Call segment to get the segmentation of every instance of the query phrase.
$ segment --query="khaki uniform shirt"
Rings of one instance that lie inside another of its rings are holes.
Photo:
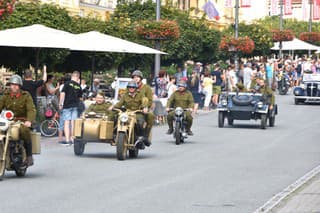
[[[151,108],[151,107],[153,103],[153,99],[152,90],[150,86],[146,84],[141,84],[143,85],[139,88],[138,89],[138,90],[142,95],[148,99],[148,106],[146,107],[150,108]]]
[[[144,102],[144,96],[142,93],[138,92],[135,93],[134,96],[131,96],[127,91],[121,98],[119,102],[113,107],[118,108],[119,108],[123,106],[127,109],[132,111],[142,109],[145,107],[148,107],[149,102],[148,104],[145,100]]]
[[[274,105],[275,103],[275,96],[273,90],[270,88],[265,86],[261,88],[260,87],[259,91],[256,92],[263,94],[267,96],[268,103],[271,103],[269,104]]]
[[[14,113],[14,117],[20,119],[26,120],[31,122],[35,120],[36,114],[36,110],[31,96],[28,92],[24,91],[19,91],[21,92],[15,95],[13,93],[7,92],[0,98],[0,111],[4,110],[10,110]]]
[[[176,91],[172,94],[168,100],[167,105],[168,108],[172,107],[174,108],[178,107],[182,107],[184,109],[189,108],[193,108],[194,106],[194,100],[191,92],[186,90],[187,91],[182,92],[178,91]]]

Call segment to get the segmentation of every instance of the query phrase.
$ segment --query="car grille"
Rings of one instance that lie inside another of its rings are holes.
[[[318,88],[318,84],[316,83],[308,83],[307,86],[307,90],[306,88],[307,94],[307,96],[314,97],[318,97],[319,95]]]

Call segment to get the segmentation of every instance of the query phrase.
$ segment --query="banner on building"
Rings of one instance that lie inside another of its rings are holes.
[[[320,20],[320,0],[313,0],[313,20]]]
[[[233,7],[232,2],[232,0],[225,0],[225,7],[230,8],[232,8]]]
[[[278,15],[278,0],[271,0],[270,5],[270,16]]]
[[[302,20],[307,21],[308,21],[309,17],[309,11],[308,13],[309,9],[308,11],[309,0],[302,0]]]
[[[244,8],[247,7],[251,7],[251,0],[241,0],[241,2],[240,7]]]
[[[283,0],[284,6],[284,15],[292,15],[292,0]]]

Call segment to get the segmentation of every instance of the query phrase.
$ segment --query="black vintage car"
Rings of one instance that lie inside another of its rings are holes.
[[[295,97],[294,98],[294,102],[296,105],[300,103],[320,103],[320,74],[308,74],[304,73],[302,83],[300,86],[295,87],[293,92]]]
[[[275,117],[277,113],[278,109],[276,104],[271,111],[269,108],[270,97],[264,94],[256,93],[242,93],[230,92],[228,93],[223,93],[220,97],[220,101],[217,109],[218,111],[218,125],[220,128],[224,127],[224,122],[226,118],[229,125],[233,125],[234,120],[248,120],[255,119],[253,120],[261,119],[260,128],[265,129],[267,124],[267,120],[269,120],[269,126],[273,127],[275,123]]]

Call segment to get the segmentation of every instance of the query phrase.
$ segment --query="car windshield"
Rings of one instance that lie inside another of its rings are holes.
[[[313,74],[304,74],[303,77],[303,81],[320,81],[320,74],[315,73]]]

